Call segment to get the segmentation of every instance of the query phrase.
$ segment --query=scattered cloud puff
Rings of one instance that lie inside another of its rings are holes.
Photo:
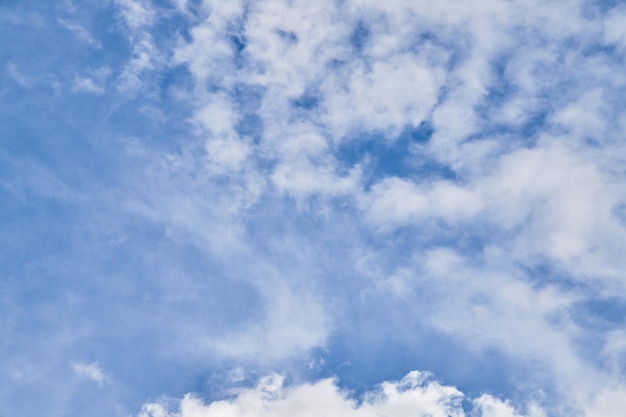
[[[466,415],[461,405],[463,394],[454,387],[445,386],[433,380],[429,374],[413,371],[399,381],[382,383],[376,390],[365,393],[362,400],[358,402],[350,398],[347,393],[340,390],[333,379],[326,379],[311,383],[289,386],[285,386],[283,377],[277,374],[264,377],[256,387],[239,391],[229,400],[215,401],[205,405],[199,398],[189,395],[185,396],[180,402],[178,411],[169,411],[160,403],[149,403],[144,405],[138,417],[244,417],[283,416],[304,417],[324,415],[331,417],[347,416],[362,417],[406,416],[425,417],[462,417]],[[488,395],[484,395],[473,401],[475,412],[470,415],[484,417],[522,417],[507,403]],[[546,417],[540,408],[532,406],[527,417]]]
[[[27,77],[14,63],[9,62],[6,66],[6,72],[12,80],[18,84],[23,87],[28,87],[32,84],[32,80]]]
[[[118,7],[120,19],[128,30],[127,36],[132,47],[132,57],[125,65],[119,77],[118,87],[121,92],[129,94],[135,94],[141,90],[145,91],[151,87],[145,84],[148,72],[158,70],[163,59],[162,53],[154,43],[150,28],[156,23],[157,16],[151,1],[115,0]]]
[[[106,83],[112,71],[108,68],[102,68],[93,73],[92,77],[77,77],[69,90],[75,93],[89,93],[99,95],[106,93]]]
[[[156,17],[150,1],[124,0],[116,0],[116,3],[119,7],[123,20],[131,30],[136,30],[151,25],[154,21]]]
[[[74,372],[77,376],[91,380],[97,383],[99,387],[102,387],[105,381],[105,374],[99,366],[97,362],[95,362],[88,364],[77,362],[72,364],[72,368]]]

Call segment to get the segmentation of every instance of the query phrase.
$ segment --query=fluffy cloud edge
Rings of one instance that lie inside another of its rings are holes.
[[[528,414],[521,415],[508,401],[503,401],[488,394],[484,394],[470,401],[472,409],[467,415],[461,404],[465,395],[455,387],[444,385],[434,379],[430,372],[412,371],[399,381],[386,381],[364,394],[359,402],[348,392],[339,388],[337,378],[325,378],[314,382],[288,385],[283,376],[274,373],[266,376],[253,388],[246,388],[236,391],[230,399],[218,400],[207,403],[194,394],[188,394],[173,403],[176,411],[169,410],[172,401],[145,403],[137,417],[260,417],[269,416],[310,417],[324,415],[330,417],[340,416],[345,417],[409,416],[452,417],[545,417],[545,411],[533,403],[528,406]]]

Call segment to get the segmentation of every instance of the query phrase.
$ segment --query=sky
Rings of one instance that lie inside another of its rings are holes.
[[[0,0],[0,417],[337,417],[623,417],[626,403],[626,3],[606,0],[231,0]]]

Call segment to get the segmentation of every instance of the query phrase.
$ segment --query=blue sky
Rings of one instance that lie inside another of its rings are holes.
[[[626,407],[626,193],[625,100],[626,8],[618,2],[572,0],[390,1],[361,0],[333,1],[106,0],[101,2],[0,0],[0,313],[0,416],[188,417],[309,416],[595,417],[621,417]]]

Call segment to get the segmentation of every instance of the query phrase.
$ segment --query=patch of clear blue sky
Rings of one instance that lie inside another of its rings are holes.
[[[335,155],[348,169],[357,164],[362,166],[367,180],[366,189],[379,179],[391,176],[399,177],[430,178],[437,178],[456,179],[456,174],[450,168],[420,155],[414,151],[416,146],[423,145],[429,141],[432,134],[432,127],[428,121],[424,121],[418,126],[405,126],[400,135],[396,137],[390,137],[384,132],[354,132],[351,136],[340,142],[335,150]]]

